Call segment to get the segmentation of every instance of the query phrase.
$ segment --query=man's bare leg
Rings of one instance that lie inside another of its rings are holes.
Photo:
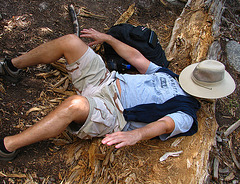
[[[8,136],[4,138],[4,144],[6,148],[9,152],[15,151],[17,149],[27,145],[35,143],[39,141],[54,137],[58,135],[65,130],[68,125],[73,121],[77,123],[83,124],[87,118],[89,111],[89,104],[87,98],[80,96],[77,95],[70,97],[61,104],[53,111],[37,123],[31,127],[20,133],[12,136]]]
[[[4,138],[4,144],[6,149],[11,152],[21,147],[52,137],[59,135],[72,121],[83,124],[88,116],[89,110],[89,105],[87,100],[85,97],[77,96],[73,96],[64,101],[63,103],[52,112],[40,121],[28,129],[19,134],[12,136],[8,136]],[[55,61],[64,56],[69,64],[74,62],[83,56],[83,54],[87,51],[88,47],[84,42],[75,35],[67,35],[62,37],[46,43],[41,45],[25,54],[19,57],[12,59],[12,64],[17,68],[22,68],[39,64],[48,64]]]
[[[64,56],[69,64],[74,62],[77,60],[87,51],[88,47],[82,40],[75,35],[71,34],[72,35],[67,35],[43,44],[39,46],[25,54],[11,60],[13,64],[16,68],[21,69],[29,66],[33,66],[39,64],[48,64],[56,61],[60,58]]]

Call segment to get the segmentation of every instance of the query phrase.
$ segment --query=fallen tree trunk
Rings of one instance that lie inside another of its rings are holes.
[[[164,142],[156,139],[155,140],[143,141],[133,146],[122,148],[118,150],[101,144],[101,138],[96,138],[92,140],[78,140],[69,146],[66,154],[67,162],[70,166],[65,177],[65,183],[206,183],[209,178],[209,151],[214,144],[216,131],[218,127],[215,118],[215,101],[210,101],[200,100],[202,107],[198,113],[199,127],[199,131],[195,135],[187,137],[174,138]],[[210,46],[217,37],[219,20],[218,16],[221,14],[222,6],[222,2],[217,0],[189,0],[175,24],[170,42],[166,50],[166,56],[172,63],[172,69],[178,72],[188,65],[206,59],[208,56]],[[160,160],[166,152],[175,152],[175,157],[167,157]],[[217,52],[212,50],[210,53],[216,57]]]

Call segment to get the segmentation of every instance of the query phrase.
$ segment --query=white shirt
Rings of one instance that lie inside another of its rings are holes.
[[[166,73],[160,72],[156,72],[160,67],[151,62],[147,71],[146,74],[138,74],[134,75],[126,74],[121,74],[117,73],[116,78],[120,79],[121,91],[121,102],[124,109],[133,107],[137,105],[143,104],[154,103],[161,104],[174,97],[178,95],[188,95],[182,89],[177,82],[173,77]],[[165,140],[178,134],[186,132],[190,129],[193,123],[193,118],[184,112],[180,111],[166,115],[173,119],[175,124],[175,130],[170,134],[159,135],[161,140]],[[146,123],[136,122],[128,122],[126,126],[124,127],[124,131],[127,131],[142,127],[146,125]]]

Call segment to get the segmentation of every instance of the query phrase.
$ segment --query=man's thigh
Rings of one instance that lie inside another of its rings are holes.
[[[72,82],[78,94],[83,95],[84,95],[85,91],[88,91],[88,93],[93,93],[96,87],[97,89],[101,82],[105,80],[110,73],[109,72],[106,67],[104,62],[100,56],[98,55],[89,47],[88,49],[83,56],[73,63],[66,66],[68,72],[72,79]]]

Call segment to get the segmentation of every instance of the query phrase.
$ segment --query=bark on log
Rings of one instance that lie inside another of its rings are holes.
[[[213,40],[219,36],[219,27],[223,6],[222,1],[212,0],[208,1],[200,0],[189,0],[181,14],[179,18],[175,21],[175,25],[172,32],[172,36],[169,44],[166,50],[166,55],[169,61],[170,61],[179,57],[178,61],[184,60],[189,57],[193,64],[194,63],[198,62],[204,59],[206,59],[209,47],[213,42]]]
[[[99,141],[93,141],[81,140],[76,142],[70,146],[69,151],[66,155],[68,163],[71,165],[66,176],[66,183],[72,183],[75,181],[87,183],[167,183],[207,183],[209,176],[209,153],[211,148],[215,143],[215,137],[218,126],[215,119],[215,101],[207,101],[201,100],[202,107],[198,113],[199,131],[195,135],[187,137],[175,138],[162,142],[159,140],[154,140],[144,141],[133,146],[126,147],[118,150],[113,149],[101,144],[100,139],[96,138]],[[178,68],[172,68],[179,73],[179,66],[181,70],[188,65],[205,59],[208,57],[217,57],[220,49],[216,50],[214,46],[210,47],[218,35],[220,20],[217,16],[221,15],[223,3],[218,0],[189,0],[175,24],[170,42],[166,50],[166,55],[168,59],[178,63]],[[166,152],[175,152],[180,150],[184,151],[177,157],[170,157],[161,163],[159,160]],[[93,157],[89,158],[89,148],[93,147],[93,143],[95,150],[91,154],[101,155],[101,160],[99,156],[95,156],[93,161]],[[108,159],[110,154],[112,159],[107,164],[103,164],[103,160]],[[177,146],[172,146],[174,142],[178,142]],[[81,154],[77,148],[81,146]],[[80,155],[76,158],[75,154]]]

